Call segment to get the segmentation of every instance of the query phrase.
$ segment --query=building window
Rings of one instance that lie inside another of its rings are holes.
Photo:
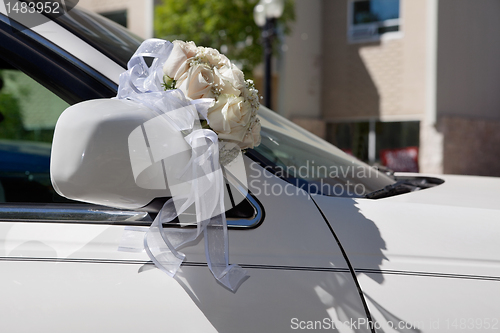
[[[332,143],[345,152],[358,158],[359,159],[372,165],[383,165],[395,171],[410,172],[418,172],[419,129],[421,124],[417,121],[393,122],[384,122],[372,120],[370,121],[332,123],[328,124],[327,133],[327,139]]]
[[[382,35],[400,31],[400,0],[352,0],[349,2],[348,19],[348,38],[349,42],[367,42],[379,40]]]
[[[99,14],[123,26],[127,28],[127,10],[118,10],[120,11],[116,11],[101,13]]]

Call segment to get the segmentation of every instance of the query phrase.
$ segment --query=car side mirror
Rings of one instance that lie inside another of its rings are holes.
[[[101,99],[88,101],[71,106],[62,113],[56,125],[53,141],[51,159],[51,178],[54,189],[61,195],[70,199],[125,209],[138,209],[149,207],[159,198],[171,197],[173,192],[177,195],[189,192],[189,185],[177,178],[189,161],[191,154],[191,148],[185,140],[181,132],[173,127],[164,114],[159,114],[144,106],[129,100],[117,99]],[[244,172],[233,172],[239,176],[237,180],[245,185],[239,187],[246,189],[246,176]],[[240,154],[240,161],[235,162],[234,169],[244,170],[243,160]],[[244,199],[245,194],[237,195],[237,203]]]

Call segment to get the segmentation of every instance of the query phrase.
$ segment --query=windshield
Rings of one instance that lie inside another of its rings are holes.
[[[123,27],[110,20],[89,11],[74,8],[63,15],[51,18],[51,19],[94,47],[126,69],[127,62],[128,62],[143,40],[139,37],[134,35]]]
[[[361,197],[369,193],[382,188],[395,182],[392,178],[365,164],[312,134],[262,106],[259,112],[262,125],[262,141],[260,145],[246,154],[251,157],[269,171],[310,193],[344,197]]]

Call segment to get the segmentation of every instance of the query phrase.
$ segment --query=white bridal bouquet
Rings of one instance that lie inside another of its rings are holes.
[[[207,263],[215,278],[230,290],[235,291],[245,278],[247,272],[239,266],[229,263],[227,232],[224,201],[226,182],[223,178],[246,174],[241,150],[250,149],[260,144],[261,125],[256,114],[259,108],[258,93],[250,79],[245,81],[243,72],[230,62],[226,56],[211,48],[198,47],[192,42],[175,41],[171,43],[161,39],[151,39],[143,42],[127,64],[128,70],[121,74],[117,98],[131,100],[145,106],[158,116],[152,119],[161,119],[163,126],[173,129],[181,134],[182,140],[175,143],[171,137],[163,134],[160,127],[155,127],[148,121],[142,125],[140,133],[148,137],[149,146],[147,155],[157,167],[144,177],[154,179],[154,175],[167,176],[171,198],[164,205],[145,234],[142,246],[156,266],[171,276],[175,275],[185,257],[178,249],[204,235]],[[164,224],[181,218],[189,207],[194,207],[197,228],[163,228]],[[144,150],[144,145],[134,145],[133,153]],[[153,58],[151,65],[146,65],[146,57]],[[150,163],[144,157],[139,164]],[[161,158],[149,157],[158,154]],[[141,232],[134,229],[126,232]]]
[[[258,98],[258,92],[255,88],[252,80],[245,80],[242,71],[229,61],[226,56],[211,48],[196,46],[194,42],[186,42],[175,40],[173,44],[173,49],[163,66],[164,80],[164,89],[180,89],[188,99],[193,100],[204,98],[213,98],[214,102],[208,110],[205,121],[201,121],[204,127],[212,129],[217,134],[220,141],[234,143],[241,149],[252,148],[259,145],[261,140],[260,133],[261,126],[257,114],[260,104]]]

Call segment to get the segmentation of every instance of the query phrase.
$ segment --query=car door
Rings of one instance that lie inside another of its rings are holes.
[[[80,332],[113,330],[130,331],[143,330],[185,332],[250,332],[263,331],[286,332],[298,329],[337,329],[341,331],[369,331],[368,314],[352,271],[329,226],[307,192],[298,188],[285,192],[290,184],[268,171],[265,166],[245,157],[250,194],[247,202],[254,214],[233,217],[229,219],[230,260],[248,270],[249,277],[234,294],[216,282],[207,267],[202,241],[184,249],[187,258],[174,280],[154,268],[144,252],[119,252],[125,227],[143,230],[151,223],[152,215],[145,212],[119,210],[69,201],[57,195],[51,186],[47,164],[54,121],[66,106],[83,100],[115,96],[116,84],[77,57],[29,30],[14,34],[8,29],[20,27],[0,15],[0,57],[2,61],[3,97],[11,100],[3,110],[4,124],[17,117],[22,119],[19,130],[9,136],[3,131],[0,172],[2,191],[0,207],[0,265],[4,273],[0,279],[5,293],[0,306],[2,331],[29,331]],[[33,126],[27,129],[29,116]]]

